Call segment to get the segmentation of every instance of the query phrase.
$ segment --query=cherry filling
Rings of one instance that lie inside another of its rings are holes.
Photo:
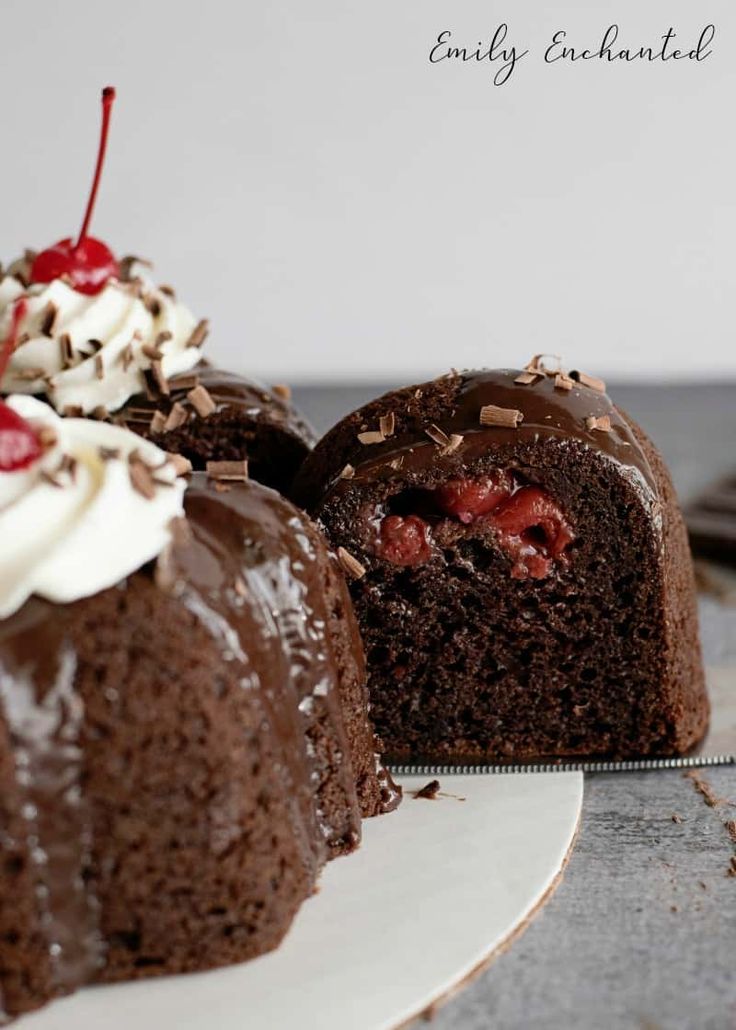
[[[425,518],[415,514],[388,514],[380,520],[375,551],[378,556],[394,564],[404,566],[418,565],[428,560],[433,552],[431,523],[450,517],[468,526],[475,525],[493,527],[500,546],[513,561],[511,576],[518,579],[542,579],[550,573],[554,560],[562,557],[575,537],[572,528],[555,500],[541,487],[521,483],[509,472],[499,470],[475,479],[461,478],[449,480],[434,491],[423,491],[421,500],[412,492]]]
[[[396,565],[407,566],[421,564],[431,557],[431,543],[429,525],[425,520],[415,515],[404,516],[388,515],[381,520],[378,538],[375,549],[378,556]]]

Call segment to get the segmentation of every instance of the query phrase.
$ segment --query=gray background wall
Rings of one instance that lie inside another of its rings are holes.
[[[210,0],[206,3],[130,0],[121,5],[97,0],[2,0],[1,258],[74,232],[80,219],[96,145],[99,87],[109,82],[120,88],[108,164],[95,229],[118,250],[152,257],[160,280],[174,283],[196,313],[213,319],[212,352],[230,364],[274,380],[364,376],[398,379],[472,363],[516,362],[536,350],[562,351],[572,364],[621,376],[721,377],[736,374],[733,325],[736,153],[733,113],[736,79],[736,7],[726,1],[517,0],[503,4],[479,0]],[[717,25],[712,55],[704,63],[544,65],[542,54],[554,31],[566,28],[571,44],[594,46],[613,20],[621,25],[621,44],[652,45],[671,24],[688,48],[708,21]],[[458,44],[486,40],[500,21],[509,22],[508,42],[529,50],[504,86],[491,85],[497,66],[428,62],[429,49],[441,30],[451,29]]]

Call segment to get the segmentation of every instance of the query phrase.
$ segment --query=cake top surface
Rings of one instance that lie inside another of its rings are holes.
[[[175,465],[164,451],[123,428],[83,418],[61,419],[47,404],[29,396],[10,396],[6,404],[32,427],[43,448],[38,459],[16,470],[0,473],[0,619],[10,616],[33,594],[58,603],[70,602],[113,586],[161,554],[171,541],[176,520],[183,516],[184,481],[178,479]]]
[[[438,379],[388,393],[342,420],[316,449],[315,458],[333,451],[340,465],[332,483],[405,474],[443,462],[449,465],[479,456],[491,445],[512,447],[546,439],[573,441],[599,452],[620,465],[649,495],[657,495],[654,475],[631,421],[611,402],[602,381],[584,373],[547,370],[538,355],[523,369],[473,370],[453,373]]]
[[[117,411],[131,397],[144,390],[147,376],[165,379],[191,370],[201,359],[201,350],[207,331],[206,321],[197,322],[188,308],[177,300],[171,288],[154,286],[142,261],[131,258],[120,262],[119,277],[110,277],[98,292],[91,294],[77,290],[65,276],[46,282],[30,282],[33,253],[29,252],[0,275],[0,339],[6,339],[15,320],[17,324],[18,343],[0,387],[4,393],[44,394],[58,412],[87,414]]]

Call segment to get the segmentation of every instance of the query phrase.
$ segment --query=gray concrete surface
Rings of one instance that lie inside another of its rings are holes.
[[[736,846],[724,823],[736,817],[736,768],[721,768],[704,774],[720,801],[712,808],[680,772],[605,775],[587,778],[581,832],[561,886],[522,937],[483,974],[434,1016],[433,1030],[693,1030],[734,1030],[736,1026],[736,876],[728,876]],[[624,386],[608,390],[652,435],[668,461],[681,497],[685,498],[719,474],[736,467],[736,383],[705,386]],[[701,598],[701,624],[706,664],[736,667],[736,605]],[[381,392],[386,387],[301,388],[294,397],[320,430],[357,405]]]

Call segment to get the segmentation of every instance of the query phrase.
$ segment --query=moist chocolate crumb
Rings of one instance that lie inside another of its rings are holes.
[[[201,385],[197,385],[194,389],[190,390],[187,394],[187,398],[197,413],[202,418],[207,418],[216,411],[216,405],[212,397],[205,387]]]
[[[208,461],[206,464],[206,471],[209,478],[221,481],[234,481],[245,482],[248,478],[248,464],[247,460],[227,460],[225,461]]]
[[[349,577],[356,580],[365,576],[367,570],[364,565],[343,547],[338,547],[337,552],[337,556],[341,566]]]
[[[435,779],[430,781],[423,787],[415,792],[414,793],[414,799],[423,799],[434,800],[436,799],[440,789],[440,784],[439,780]]]
[[[517,409],[510,409],[499,407],[495,405],[486,405],[481,408],[479,419],[481,425],[485,427],[494,427],[517,428],[519,424],[523,421],[523,413]]]

